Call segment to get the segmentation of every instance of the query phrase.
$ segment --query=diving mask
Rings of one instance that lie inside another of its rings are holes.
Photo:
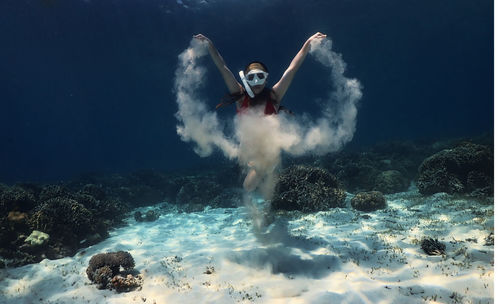
[[[245,77],[250,86],[253,86],[260,85],[264,84],[268,76],[268,73],[264,71],[257,69],[253,69],[246,74]]]

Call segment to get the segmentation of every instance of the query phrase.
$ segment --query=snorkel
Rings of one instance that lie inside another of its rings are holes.
[[[241,71],[240,70],[239,75],[244,86],[245,90],[250,97],[253,98],[255,97],[255,95],[251,89],[251,88],[248,83],[243,71]]]

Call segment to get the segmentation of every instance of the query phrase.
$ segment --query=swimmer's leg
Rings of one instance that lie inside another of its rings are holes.
[[[268,201],[269,203],[272,199],[277,181],[277,176],[275,172],[273,171],[268,171],[270,172],[265,172],[261,178],[260,179],[257,188],[257,190],[264,200]]]
[[[244,204],[248,213],[248,215],[252,221],[253,232],[257,234],[261,234],[264,232],[268,225],[266,222],[266,213],[263,209],[262,202],[251,193],[245,193],[243,198]]]
[[[257,187],[259,183],[259,177],[256,170],[253,168],[251,168],[246,177],[244,181],[243,186],[246,192],[250,192],[254,191]]]

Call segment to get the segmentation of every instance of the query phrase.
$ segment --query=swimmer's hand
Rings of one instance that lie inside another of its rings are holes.
[[[311,36],[308,40],[309,41],[311,41],[315,39],[323,39],[327,37],[327,35],[320,32],[317,32],[317,33]]]
[[[327,37],[328,36],[320,32],[318,32],[308,38],[304,44],[303,49],[306,53],[310,51],[311,47],[311,42],[315,40],[321,40]]]
[[[206,42],[211,43],[210,39],[205,36],[202,34],[199,34],[195,35],[192,37],[202,42]]]

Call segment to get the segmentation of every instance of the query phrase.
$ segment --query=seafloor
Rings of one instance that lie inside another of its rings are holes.
[[[493,303],[493,259],[494,253],[492,241],[494,207],[491,202],[439,193],[424,198],[413,186],[409,191],[386,196],[387,208],[368,213],[358,211],[348,206],[352,195],[348,194],[347,207],[307,214],[296,212],[279,212],[270,226],[259,231],[255,230],[246,208],[207,208],[203,211],[187,213],[179,211],[178,206],[165,203],[139,209],[144,211],[153,209],[161,215],[155,222],[136,222],[131,215],[126,220],[126,225],[111,231],[110,237],[99,243],[79,251],[75,256],[54,260],[45,259],[41,263],[0,270],[0,303],[268,303]],[[95,253],[126,250],[134,256],[137,271],[144,277],[143,287],[127,293],[96,289],[88,280],[85,273],[89,260]],[[427,237],[436,238],[447,246],[445,255],[428,256],[420,247],[421,240]]]
[[[390,142],[359,150],[343,151],[319,157],[285,158],[277,172],[273,197],[267,201],[241,193],[242,175],[237,165],[227,163],[211,169],[168,173],[147,170],[124,175],[87,174],[71,181],[53,184],[20,183],[0,186],[0,303],[233,303],[237,302],[276,303],[493,303],[494,242],[493,151],[490,136],[472,141],[457,140],[417,142]]]

